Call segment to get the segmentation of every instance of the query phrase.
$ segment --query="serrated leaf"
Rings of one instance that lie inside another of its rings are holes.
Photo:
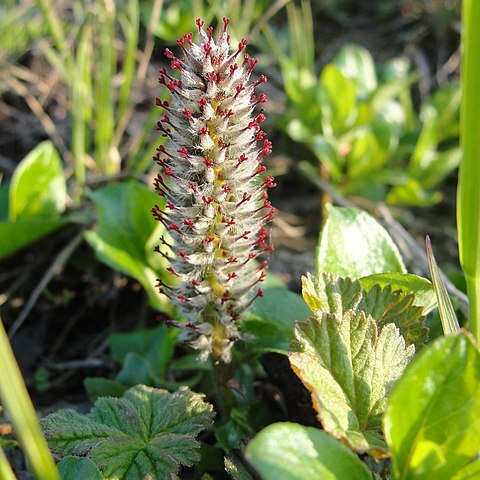
[[[129,389],[122,398],[99,398],[89,414],[82,415],[72,410],[62,410],[48,416],[42,421],[44,433],[53,452],[59,455],[85,456],[92,460],[101,471],[104,479],[109,480],[147,478],[169,478],[170,473],[177,473],[181,465],[191,466],[198,458],[197,450],[200,444],[194,437],[201,431],[211,426],[213,418],[212,406],[203,401],[203,396],[192,392],[185,386],[173,393],[140,385]]]
[[[421,480],[458,478],[453,476],[467,468],[477,469],[470,463],[478,457],[480,441],[480,353],[467,335],[459,334],[440,338],[423,350],[408,368],[393,391],[385,414],[384,423],[385,436],[392,452],[395,478]]]
[[[352,480],[371,480],[371,475],[359,458],[340,442],[319,429],[307,427],[292,423],[278,423],[269,426],[262,430],[249,444],[246,451],[246,457],[265,480],[310,480],[314,479],[331,480],[347,479]]]
[[[417,347],[421,346],[427,341],[428,335],[428,329],[425,325],[425,318],[423,315],[423,308],[412,305],[415,298],[413,294],[406,294],[401,291],[392,291],[392,286],[387,286],[383,288],[379,285],[375,285],[367,292],[363,292],[362,299],[358,306],[358,311],[364,311],[366,315],[372,315],[379,328],[389,323],[394,323],[399,329],[408,346],[413,344]]]
[[[373,286],[378,284],[382,287],[391,286],[393,291],[400,290],[407,294],[414,293],[414,300],[413,305],[424,308],[423,314],[426,315],[432,311],[437,306],[437,302],[434,288],[432,283],[426,279],[413,274],[405,273],[384,273],[370,275],[359,279],[363,289],[368,292]]]
[[[320,318],[296,324],[294,332],[296,339],[292,344],[289,356],[292,367],[311,394],[314,407],[325,431],[347,442],[356,452],[363,453],[368,452],[373,455],[385,453],[387,449],[381,433],[381,421],[389,393],[414,354],[414,346],[407,347],[397,328],[392,324],[385,325],[379,333],[375,320],[361,312],[354,312],[350,310],[342,317],[337,315],[325,314]]]
[[[266,288],[262,298],[257,299],[240,325],[244,343],[246,350],[258,352],[274,352],[287,355],[290,343],[293,338],[293,327],[296,320],[306,320],[310,313],[307,306],[300,295],[289,291],[284,288]]]
[[[315,277],[308,273],[306,277],[302,277],[302,294],[305,301],[308,306],[313,313],[326,313],[337,314],[341,316],[347,311],[351,309],[355,310],[360,302],[362,295],[361,285],[358,281],[347,278],[340,277],[328,272],[324,272]]]
[[[165,262],[161,255],[154,253],[153,249],[164,229],[160,222],[155,221],[150,211],[154,204],[163,202],[158,195],[139,182],[132,181],[120,184],[112,184],[92,192],[90,196],[95,204],[98,214],[98,226],[96,230],[86,231],[85,237],[99,259],[111,267],[138,280],[147,291],[150,303],[154,308],[165,311],[168,307],[168,303],[155,286],[156,279],[164,273]]]
[[[359,278],[378,273],[393,272],[407,273],[398,249],[385,229],[372,217],[362,210],[351,208],[343,208],[327,205],[329,216],[321,233],[319,244],[317,248],[317,272],[327,271],[344,277]]]
[[[83,458],[70,456],[66,456],[58,463],[58,467],[62,480],[104,480],[98,468],[89,458]]]

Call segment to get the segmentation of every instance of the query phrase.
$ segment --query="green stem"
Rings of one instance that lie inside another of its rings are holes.
[[[469,328],[480,345],[480,190],[478,186],[480,182],[480,123],[477,116],[480,111],[480,62],[477,55],[480,50],[480,2],[476,0],[463,0],[463,50],[461,83],[462,89],[461,122],[461,145],[463,152],[463,158],[460,166],[457,199],[457,215],[460,262],[466,277],[470,307],[469,312]]]
[[[35,411],[30,399],[24,382],[3,326],[0,320],[0,379],[0,398],[12,422],[15,434],[28,460],[35,477],[40,480],[60,480],[60,477],[41,431]]]
[[[0,478],[3,480],[16,480],[16,478],[3,450],[0,447]]]
[[[214,385],[217,409],[221,420],[228,420],[230,411],[234,404],[234,399],[232,391],[228,387],[228,382],[232,377],[232,367],[231,363],[226,363],[221,359],[222,347],[222,340],[224,340],[226,331],[224,326],[219,321],[214,305],[210,304],[207,308],[204,317],[204,321],[209,323],[213,326],[214,334],[213,332],[212,349],[213,359],[212,363],[213,371],[213,381]]]

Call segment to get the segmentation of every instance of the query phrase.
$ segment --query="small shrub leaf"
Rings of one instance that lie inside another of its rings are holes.
[[[66,456],[58,463],[58,467],[62,480],[103,480],[103,477],[94,462],[88,458],[70,456]]]
[[[414,346],[407,347],[403,338],[394,324],[386,324],[379,333],[374,318],[363,313],[350,310],[342,316],[326,314],[295,325],[295,334],[296,340],[292,343],[289,357],[293,369],[311,393],[313,404],[325,431],[347,442],[356,452],[363,453],[368,452],[374,455],[385,453],[387,449],[381,433],[381,421],[389,393],[414,354]]]
[[[212,406],[203,401],[202,395],[196,394],[184,386],[174,393],[139,385],[128,390],[122,398],[112,398],[106,397],[98,399],[90,413],[84,416],[72,410],[61,410],[46,417],[42,422],[45,435],[54,454],[87,457],[93,461],[100,470],[105,480],[112,480],[122,478],[169,478],[170,474],[177,473],[181,465],[191,466],[199,457],[197,451],[199,443],[194,437],[201,431],[211,426],[213,418]]]

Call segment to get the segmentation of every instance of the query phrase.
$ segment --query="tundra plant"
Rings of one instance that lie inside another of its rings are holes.
[[[247,55],[239,58],[247,43],[243,39],[234,53],[229,50],[228,19],[224,18],[223,27],[215,41],[210,27],[205,31],[203,21],[197,20],[199,45],[193,42],[191,33],[184,35],[177,43],[183,50],[184,58],[178,58],[167,48],[166,55],[171,61],[171,71],[178,70],[179,80],[165,69],[161,69],[159,82],[171,91],[171,103],[157,99],[157,104],[167,111],[158,124],[158,128],[169,140],[166,146],[158,147],[155,159],[162,168],[155,181],[156,191],[167,200],[165,212],[155,205],[153,212],[156,219],[163,223],[175,246],[164,236],[157,251],[171,259],[170,275],[178,279],[178,285],[168,285],[159,279],[159,288],[179,308],[189,323],[173,323],[183,329],[185,341],[200,352],[200,358],[206,359],[209,354],[226,363],[230,362],[232,345],[239,335],[235,320],[263,292],[258,286],[265,277],[266,262],[258,263],[254,260],[261,254],[272,250],[265,225],[273,219],[274,209],[268,200],[268,189],[275,186],[273,176],[261,176],[265,171],[262,161],[271,151],[271,145],[260,125],[265,119],[263,113],[252,115],[256,106],[267,101],[264,93],[256,94],[256,88],[267,79],[262,75],[254,82],[248,82],[258,60]],[[166,254],[163,247],[170,249]]]

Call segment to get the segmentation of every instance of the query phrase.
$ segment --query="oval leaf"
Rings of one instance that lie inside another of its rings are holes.
[[[29,219],[37,217],[57,217],[65,210],[67,197],[66,183],[63,172],[61,160],[54,146],[49,140],[40,144],[25,157],[16,168],[11,181],[9,192],[9,220],[14,221],[18,219]]]
[[[407,273],[398,249],[387,232],[375,219],[360,209],[335,207],[327,204],[329,215],[321,234],[319,244],[317,248],[317,272],[328,271],[344,277],[359,278],[378,273],[393,272]]]
[[[246,451],[247,458],[261,475],[264,480],[310,480],[314,479],[331,480],[345,479],[354,480],[370,480],[371,476],[367,469],[357,456],[341,443],[321,430],[292,423],[277,423],[267,427],[258,434],[249,444]]]
[[[480,354],[469,338],[464,333],[453,336],[439,338],[423,351],[408,368],[393,391],[387,408],[384,423],[385,436],[392,453],[395,478],[402,479],[428,480],[433,479],[451,479],[478,455],[480,440]]]

